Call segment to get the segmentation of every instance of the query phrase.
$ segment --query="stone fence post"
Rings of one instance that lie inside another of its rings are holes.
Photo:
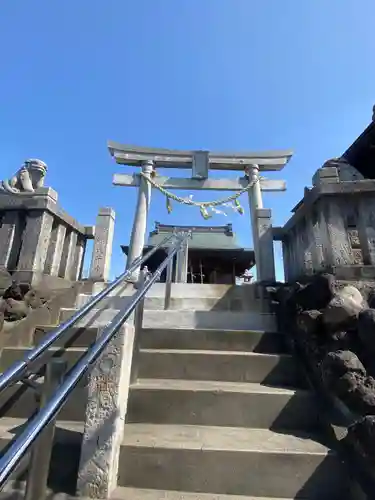
[[[108,281],[109,279],[112,250],[114,232],[115,212],[110,207],[102,207],[99,211],[96,221],[94,243],[89,279],[93,281]]]
[[[16,271],[14,275],[14,279],[27,282],[34,281],[41,279],[43,275],[51,235],[53,220],[53,215],[45,210],[33,210],[27,215],[26,222],[26,226],[22,238],[22,244]]]
[[[113,491],[116,487],[120,452],[124,429],[127,408],[133,358],[134,340],[135,331],[133,321],[129,320],[120,328],[96,363],[89,376],[88,395],[77,485],[79,496],[95,499],[105,499],[112,498]],[[100,328],[99,336],[108,320],[108,316],[103,315],[96,318],[94,324]],[[80,326],[87,324],[84,320]],[[92,323],[91,319],[88,324]]]
[[[271,282],[275,281],[275,264],[273,242],[273,236],[271,214],[271,209],[259,208],[254,210],[254,233],[256,234],[258,253],[256,257],[257,281],[262,282]]]
[[[0,268],[13,269],[16,267],[17,260],[21,243],[21,234],[23,229],[22,224],[21,215],[19,211],[14,210],[10,211],[7,211],[2,218],[0,229]]]

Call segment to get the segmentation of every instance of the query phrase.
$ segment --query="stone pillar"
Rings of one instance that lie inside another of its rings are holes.
[[[21,281],[35,282],[43,275],[49,244],[54,216],[45,210],[33,210],[27,213],[26,226],[23,233],[21,250],[18,261],[17,268],[14,279]]]
[[[255,226],[258,245],[258,257],[256,254],[257,276],[257,281],[275,281],[275,266],[273,242],[273,237],[271,217],[271,210],[262,208],[255,210]]]
[[[90,270],[90,279],[96,281],[108,281],[110,276],[110,267],[112,252],[112,248],[114,232],[115,213],[110,207],[102,207],[99,211],[96,221],[94,244]]]
[[[16,264],[13,254],[18,254],[19,247],[21,243],[19,227],[17,227],[21,224],[19,211],[7,211],[2,219],[0,229],[0,268],[6,268],[11,271],[13,271]]]
[[[291,280],[291,255],[290,241],[288,237],[284,237],[282,241],[282,254],[283,258],[284,276],[285,281],[287,282]]]
[[[149,208],[151,197],[151,184],[141,176],[140,181],[137,204],[134,219],[130,242],[126,268],[128,269],[134,261],[136,259],[142,255],[145,240],[147,223]],[[153,170],[153,161],[146,161],[142,166],[142,172],[148,177],[150,177]],[[138,279],[139,269],[133,274],[133,279]]]
[[[316,208],[313,208],[312,214],[307,217],[307,229],[310,236],[310,240],[312,241],[312,259],[313,271],[316,272],[322,270],[324,267],[324,247],[322,233],[325,229],[320,227],[318,214],[317,213]]]
[[[290,236],[290,243],[289,247],[290,255],[290,268],[289,279],[292,281],[296,279],[298,275],[299,271],[298,264],[298,259],[297,257],[298,251],[296,235],[296,231],[294,227],[291,231]]]
[[[71,275],[77,241],[77,232],[72,229],[67,231],[65,238],[61,260],[60,265],[59,271],[58,275],[62,278],[69,280],[71,280]]]
[[[249,182],[254,182],[252,188],[248,191],[250,211],[250,215],[252,228],[253,242],[255,257],[256,268],[257,272],[257,279],[259,282],[260,279],[258,267],[258,261],[260,261],[259,236],[257,227],[256,214],[257,209],[262,209],[263,205],[261,189],[259,179],[259,165],[252,165],[248,167]]]
[[[71,276],[71,281],[76,281],[81,279],[84,257],[86,246],[86,238],[80,235],[79,234],[77,241],[72,267]]]
[[[293,227],[292,236],[294,243],[294,254],[293,256],[295,272],[295,276],[300,276],[303,274],[304,262],[304,251],[301,236],[301,220]]]
[[[311,238],[309,233],[307,221],[305,216],[296,226],[296,230],[297,256],[298,276],[302,276],[312,274],[313,270],[313,249],[315,242],[311,243]]]
[[[329,235],[326,215],[324,207],[324,201],[319,201],[317,205],[317,226],[315,236],[316,234],[317,241],[320,241],[321,247],[321,251],[323,256],[322,263],[322,269],[326,268],[333,265],[332,257],[332,253],[330,249],[330,239]]]
[[[352,264],[352,259],[351,248],[348,237],[346,225],[343,212],[340,201],[338,198],[331,197],[323,203],[324,205],[326,217],[329,242],[327,249],[329,253],[329,263],[333,266],[340,266]]]
[[[188,261],[188,243],[189,242],[185,241],[178,252],[176,256],[176,282],[181,283],[187,283]]]
[[[331,248],[335,244],[332,239],[335,232],[335,222],[334,217],[338,210],[330,208],[331,200],[328,205],[325,201],[320,201],[315,205],[316,215],[313,222],[313,232],[316,243],[315,255],[315,259],[319,261],[317,270],[327,267],[337,265],[340,259],[336,251]],[[335,184],[339,183],[339,172],[337,167],[329,166],[317,170],[312,179],[313,186],[318,187],[324,184]],[[338,214],[339,219],[336,223],[343,229],[345,225],[342,214]],[[335,202],[332,198],[332,204]]]
[[[55,220],[52,229],[51,235],[45,266],[45,273],[54,276],[58,276],[62,257],[64,244],[66,233],[66,226],[62,224],[57,220]]]
[[[85,422],[77,484],[77,488],[79,496],[95,499],[109,499],[117,485],[117,479],[120,449],[123,436],[128,399],[133,355],[134,333],[134,326],[127,322],[119,330],[96,363],[89,377],[88,391]]]
[[[358,228],[363,256],[363,261],[365,265],[375,265],[375,198],[368,196],[366,196],[359,201]]]

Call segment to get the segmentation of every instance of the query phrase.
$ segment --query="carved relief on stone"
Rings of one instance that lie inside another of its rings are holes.
[[[363,259],[362,250],[360,249],[354,249],[352,250],[353,260],[353,264],[356,265],[363,265]]]
[[[346,233],[345,228],[336,227],[338,226],[333,223],[327,223],[327,227],[333,247],[333,255],[334,265],[349,265],[352,259],[351,250]]]
[[[358,229],[358,224],[359,218],[358,211],[356,206],[350,208],[347,212],[346,223],[347,221],[347,232],[350,245],[351,249],[352,259],[352,265],[363,265],[363,254],[362,252]]]
[[[37,189],[43,187],[45,178],[47,171],[47,166],[43,161],[36,159],[30,159],[25,161],[21,168],[9,179],[0,182],[0,190],[2,190],[12,194],[27,193],[32,193]]]
[[[335,266],[344,266],[352,264],[353,257],[351,243],[350,245],[348,234],[348,229],[357,229],[354,225],[356,221],[355,217],[355,213],[348,213],[347,205],[343,200],[338,197],[331,197],[329,200],[325,200],[325,209],[328,240],[327,242],[330,247],[328,261]]]
[[[312,251],[308,250],[306,250],[304,256],[304,267],[307,274],[311,274],[313,271],[313,262]]]
[[[355,248],[360,248],[360,241],[357,229],[348,229],[348,233],[349,241],[353,250]]]

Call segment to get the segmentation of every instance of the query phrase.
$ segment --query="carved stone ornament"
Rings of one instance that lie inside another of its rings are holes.
[[[340,182],[341,181],[350,181],[363,180],[363,175],[355,168],[343,157],[339,157],[337,158],[333,158],[328,160],[323,164],[322,168],[332,167],[336,167],[338,172]]]
[[[15,194],[22,193],[32,193],[37,189],[43,187],[45,178],[47,171],[47,165],[42,161],[38,159],[27,159],[20,169],[9,179],[0,182],[0,189],[9,193]]]

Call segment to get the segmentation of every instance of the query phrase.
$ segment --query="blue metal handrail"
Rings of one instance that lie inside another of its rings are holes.
[[[128,305],[118,313],[109,325],[105,327],[101,335],[97,340],[86,352],[69,371],[64,380],[53,395],[40,410],[28,422],[19,436],[15,437],[0,460],[0,491],[5,485],[7,480],[30,449],[32,445],[45,428],[52,422],[63,406],[72,392],[87,373],[92,369],[94,364],[121,327],[130,316],[151,287],[160,277],[165,268],[172,262],[174,257],[190,235],[185,233],[179,236],[165,259],[153,274],[135,294]]]
[[[160,243],[154,247],[145,255],[135,260],[129,268],[103,290],[94,296],[80,309],[73,315],[54,329],[35,347],[28,352],[22,359],[15,362],[0,375],[0,393],[11,386],[23,379],[28,375],[30,366],[34,363],[70,328],[77,322],[88,314],[94,307],[97,304],[118,286],[126,280],[138,268],[145,262],[160,248],[167,245],[172,238],[176,237],[176,234],[171,234]]]

